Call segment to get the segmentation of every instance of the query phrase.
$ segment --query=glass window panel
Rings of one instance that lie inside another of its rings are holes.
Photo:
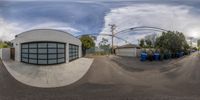
[[[57,48],[57,47],[56,43],[48,43],[48,48]]]
[[[28,54],[22,54],[22,57],[28,58]]]
[[[33,59],[29,59],[29,63],[36,64],[37,64],[37,60]]]
[[[58,53],[64,53],[64,49],[58,49]]]
[[[59,43],[50,43],[52,42],[48,43],[47,41],[47,43],[29,43],[20,45],[22,46],[22,61],[25,62],[35,64],[54,64],[61,63],[65,62],[65,44]],[[76,58],[77,52],[76,54],[77,49],[76,51],[77,46],[71,45],[69,45],[70,49],[70,56],[72,60]],[[48,44],[48,48],[47,45],[47,44]]]
[[[38,49],[38,53],[47,53],[47,49]]]
[[[37,53],[37,49],[29,49],[29,53]]]
[[[47,60],[38,60],[38,64],[47,64]]]
[[[57,53],[57,49],[48,49],[48,53]]]
[[[69,45],[70,49],[69,47],[69,58],[70,60],[74,60],[74,59],[78,58],[78,52],[79,54],[78,49],[79,47],[75,45]]]
[[[47,55],[38,55],[38,59],[47,59]]]
[[[28,48],[28,44],[22,44],[22,46],[21,44],[22,48]]]
[[[49,54],[48,57],[50,59],[56,59],[57,58],[57,54]]]
[[[28,49],[22,49],[22,53],[28,53]]]
[[[37,43],[30,43],[29,46],[29,48],[37,48]]]
[[[33,58],[37,59],[37,54],[29,54],[29,58]]]
[[[47,43],[38,43],[38,48],[47,48]]]
[[[58,54],[58,58],[63,58],[65,55],[66,54]]]
[[[48,60],[48,64],[56,64],[57,62],[57,60]]]
[[[58,59],[58,63],[64,62],[64,58],[60,59]]]
[[[23,63],[24,62],[28,62],[28,59],[24,58],[22,58]]]
[[[63,44],[58,44],[58,48],[65,48],[65,45]]]

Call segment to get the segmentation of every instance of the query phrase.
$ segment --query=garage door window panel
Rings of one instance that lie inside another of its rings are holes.
[[[80,57],[78,56],[79,54],[78,49],[79,47],[78,46],[73,44],[69,44],[69,60],[71,61],[76,59]]]
[[[66,57],[65,49],[66,51],[65,44],[66,43],[50,42],[36,42],[32,43],[27,43],[21,44],[21,61],[26,63],[37,64],[52,64],[65,63],[66,58],[65,55]]]

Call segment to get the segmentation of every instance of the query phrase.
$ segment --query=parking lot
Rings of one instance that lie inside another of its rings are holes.
[[[163,61],[152,62],[148,61],[144,62],[140,62],[137,58],[122,57],[116,56],[100,56],[94,57],[94,61],[89,70],[84,76],[83,78],[78,81],[74,84],[62,87],[56,88],[49,88],[47,89],[28,86],[21,83],[14,79],[7,71],[1,62],[0,69],[0,100],[40,100],[38,99],[47,100],[95,100],[130,100],[179,100],[199,100],[200,98],[200,62],[199,64],[200,58],[196,53],[191,54],[191,55],[176,59]]]

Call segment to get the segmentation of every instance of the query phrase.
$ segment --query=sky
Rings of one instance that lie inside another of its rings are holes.
[[[153,0],[139,1],[111,0],[78,0],[74,1],[70,0],[63,1],[33,0],[9,0],[5,1],[0,1],[0,40],[13,40],[15,35],[28,30],[46,28],[54,29],[63,30],[77,36],[85,34],[111,34],[109,24],[116,24],[116,32],[134,27],[144,26],[148,26],[162,28],[167,30],[178,31],[183,32],[187,38],[188,37],[200,38],[200,2],[196,1],[188,0],[171,1],[167,0]],[[145,35],[159,33],[154,31],[148,30],[142,30],[138,31],[133,31],[125,33],[118,34],[117,36],[126,40],[132,43],[137,44],[138,39],[142,39]],[[120,45],[125,42],[115,39],[115,45]],[[110,37],[102,36],[97,37],[97,43],[103,37],[110,39]]]

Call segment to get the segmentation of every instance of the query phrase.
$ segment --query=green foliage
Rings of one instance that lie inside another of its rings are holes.
[[[140,45],[139,43],[140,47],[145,48],[152,48],[153,46],[153,44],[151,40],[149,39],[141,39],[140,41]]]
[[[197,42],[198,47],[200,47],[200,38]]]
[[[81,43],[82,41],[82,46],[86,49],[88,49],[94,47],[95,45],[94,41],[90,36],[86,35],[81,37],[80,36]]]
[[[146,39],[148,40],[145,40],[146,46],[147,48],[151,48],[152,47],[152,43],[150,39]]]
[[[143,39],[140,40],[140,45],[139,43],[140,47],[144,48],[145,44],[145,40]]]
[[[0,48],[7,48],[11,47],[12,43],[11,45],[11,42],[5,41],[0,41]]]
[[[196,47],[191,48],[194,50],[198,50],[198,48]]]
[[[102,41],[100,41],[99,46],[101,49],[104,49],[104,51],[108,51],[110,48],[110,44],[106,44],[108,43],[108,39],[102,38]]]
[[[175,52],[189,49],[189,45],[187,43],[184,35],[182,34],[184,33],[178,32],[169,31],[167,32],[163,32],[161,36],[156,39],[155,47],[156,46],[158,48],[165,50],[169,50],[171,52]]]

